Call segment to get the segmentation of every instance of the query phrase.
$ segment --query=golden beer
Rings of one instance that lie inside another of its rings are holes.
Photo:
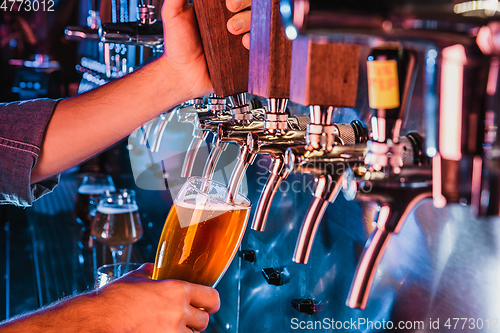
[[[92,228],[92,236],[96,237],[96,239],[112,248],[124,246],[134,243],[142,237],[143,231],[137,204],[127,204],[116,207],[108,207],[100,205],[98,206],[96,215],[93,221]]]
[[[237,205],[228,204],[211,198],[205,193],[199,193],[193,197],[177,198],[167,217],[158,246],[154,270],[152,278],[157,280],[176,279],[209,286],[215,286],[224,273],[234,257],[241,241],[248,219],[250,204],[246,198],[245,204]],[[180,197],[184,193],[181,189]],[[218,186],[224,186],[217,183]]]

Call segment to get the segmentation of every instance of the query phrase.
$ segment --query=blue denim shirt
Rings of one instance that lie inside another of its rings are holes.
[[[55,108],[57,101],[48,99],[32,100],[8,103],[0,103],[0,204],[12,204],[23,207],[30,207],[32,202],[52,190],[58,184],[59,176],[52,177],[35,184],[31,184],[31,172],[37,161],[45,130]]]

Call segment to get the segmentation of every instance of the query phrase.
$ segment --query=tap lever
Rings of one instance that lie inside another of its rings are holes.
[[[253,94],[267,99],[267,108],[265,116],[265,131],[270,134],[284,134],[288,128],[286,108],[290,90],[290,72],[291,64],[292,42],[286,38],[281,22],[279,12],[279,0],[254,0],[252,7],[251,34],[249,60],[249,92]]]
[[[290,100],[305,106],[317,105],[322,106],[355,107],[357,97],[359,58],[359,46],[342,44],[335,44],[322,40],[314,40],[305,36],[300,36],[292,42],[292,58],[290,84]]]
[[[249,65],[248,61],[249,57],[248,52],[241,43],[241,37],[230,34],[227,30],[227,22],[233,14],[225,7],[225,1],[201,0],[194,0],[194,7],[209,71],[215,94],[221,97],[225,97],[235,95],[246,92],[248,87],[248,69]]]
[[[334,107],[356,107],[359,61],[359,47],[353,45],[335,44],[300,36],[293,41],[290,98],[294,102],[310,107],[311,122],[308,126],[307,145],[307,150],[322,150],[331,151],[333,146],[339,143],[337,139],[339,135],[337,128],[331,124]]]
[[[279,0],[253,0],[252,5],[251,32],[249,59],[249,77],[248,88],[249,92],[260,97],[278,99],[285,99],[289,97],[290,85],[290,74],[292,50],[292,42],[286,38],[281,22],[279,11]]]

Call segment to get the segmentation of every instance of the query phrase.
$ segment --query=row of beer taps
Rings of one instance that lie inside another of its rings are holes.
[[[228,183],[227,201],[231,202],[239,189],[243,176],[258,154],[270,155],[269,176],[256,206],[251,228],[258,231],[264,231],[268,215],[275,195],[282,181],[291,173],[312,173],[316,179],[313,197],[298,236],[293,261],[304,264],[308,262],[317,230],[327,208],[343,189],[345,197],[362,201],[375,201],[379,206],[373,222],[377,224],[358,265],[348,302],[351,307],[365,308],[375,273],[390,236],[398,232],[407,216],[420,201],[432,195],[432,180],[429,159],[424,154],[422,137],[415,132],[401,137],[401,125],[408,106],[416,73],[415,54],[392,42],[374,47],[368,59],[369,99],[373,114],[370,132],[360,120],[347,124],[332,123],[333,112],[339,108],[356,106],[359,71],[359,46],[329,43],[301,37],[292,42],[286,38],[279,22],[278,1],[258,0],[253,6],[251,36],[268,36],[263,39],[251,38],[249,57],[249,72],[225,73],[227,69],[239,68],[240,64],[233,64],[207,56],[216,95],[193,100],[177,110],[178,118],[193,124],[193,137],[182,168],[182,177],[191,176],[198,149],[211,132],[213,140],[211,151],[201,176],[210,179],[220,156],[230,142],[239,145],[238,160]],[[238,62],[245,58],[245,49],[239,53],[239,39],[229,44],[216,36],[216,23],[211,20],[210,31],[205,32],[203,11],[198,8],[216,5],[201,0],[195,3],[204,45],[231,50]],[[288,99],[310,108],[309,116],[290,116],[287,109]],[[246,92],[264,98],[268,104],[263,107],[253,108],[246,98]],[[159,131],[151,146],[158,150]],[[147,124],[143,132],[147,138],[149,129]],[[214,54],[214,50],[206,49],[206,55]],[[259,16],[258,11],[267,11]]]
[[[214,90],[214,95],[192,100],[146,124],[132,135],[142,135],[141,144],[149,144],[151,150],[158,152],[167,123],[177,114],[180,121],[193,123],[193,138],[182,169],[182,177],[191,177],[198,150],[211,133],[212,147],[201,176],[210,179],[221,155],[231,142],[239,146],[238,161],[229,181],[226,201],[231,202],[238,191],[243,176],[258,154],[270,155],[269,176],[257,204],[251,228],[263,233],[274,196],[282,181],[291,173],[311,173],[315,179],[313,198],[298,235],[293,261],[306,265],[312,252],[314,239],[325,212],[341,191],[348,200],[368,201],[377,203],[377,211],[372,222],[376,224],[358,264],[347,302],[349,307],[365,309],[375,274],[391,236],[398,233],[409,214],[424,199],[433,198],[436,206],[457,202],[471,204],[474,211],[481,215],[498,215],[500,208],[498,189],[498,159],[496,132],[498,117],[496,109],[499,64],[497,48],[491,46],[488,53],[470,37],[443,34],[430,37],[427,45],[441,45],[426,53],[433,59],[418,59],[419,55],[410,45],[392,38],[380,38],[388,28],[384,26],[377,30],[377,37],[366,44],[366,37],[360,38],[358,44],[371,45],[371,51],[365,62],[360,59],[360,46],[333,42],[327,38],[304,35],[309,31],[298,5],[315,1],[289,0],[288,12],[294,8],[293,25],[286,25],[287,36],[297,37],[294,41],[288,40],[280,20],[280,0],[252,0],[251,52],[244,50],[239,37],[227,34],[226,23],[231,15],[220,1],[195,0],[194,5]],[[429,98],[425,111],[428,127],[424,137],[421,133],[401,134],[405,116],[408,112],[419,64],[433,67],[425,71]],[[346,124],[332,123],[333,113],[340,108],[357,108],[358,80],[368,81],[368,100],[372,115],[370,130],[359,120]],[[289,100],[310,108],[309,116],[291,116],[286,108]],[[264,98],[267,105],[257,107],[247,100],[247,93]],[[495,43],[495,30],[485,32],[488,46]],[[366,63],[367,78],[361,78],[358,71],[361,63]],[[466,86],[472,80],[477,81],[477,87]],[[288,32],[291,26],[303,35]],[[436,36],[446,38],[436,43]],[[332,29],[339,23],[331,23]]]

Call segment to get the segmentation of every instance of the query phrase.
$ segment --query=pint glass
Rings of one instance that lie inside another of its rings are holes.
[[[250,201],[239,193],[233,203],[224,202],[228,187],[215,181],[197,177],[191,177],[185,183],[174,202],[165,223],[158,247],[153,275],[153,279],[159,280],[170,279],[177,279],[213,287],[217,284],[234,257],[242,239],[247,223],[251,206]]]

